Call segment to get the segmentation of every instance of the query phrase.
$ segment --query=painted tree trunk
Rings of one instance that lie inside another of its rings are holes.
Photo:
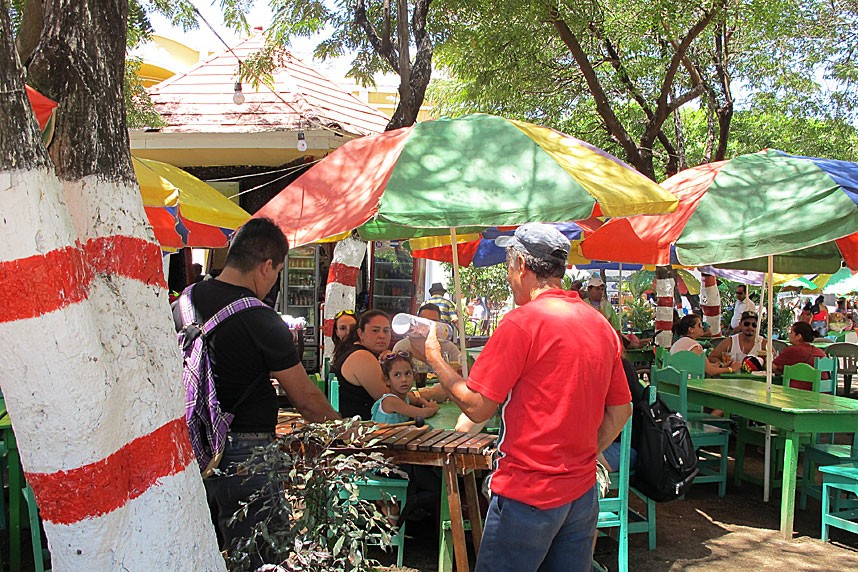
[[[655,344],[660,347],[665,347],[669,348],[672,344],[672,334],[674,303],[673,293],[675,285],[673,280],[670,276],[670,267],[656,266],[656,284],[657,306],[655,312]]]
[[[351,236],[335,245],[333,259],[329,269],[325,296],[324,313],[324,358],[332,358],[334,346],[332,338],[334,319],[337,313],[343,310],[355,310],[356,286],[361,264],[367,252],[367,244],[356,237]]]
[[[30,79],[60,104],[50,161],[32,120],[12,43],[14,38],[6,9],[0,12],[0,82],[5,120],[0,126],[0,241],[0,382],[15,431],[27,480],[34,488],[56,571],[226,570],[217,546],[198,467],[192,454],[184,418],[180,362],[171,321],[160,252],[148,223],[131,169],[121,92],[126,3],[108,0],[46,2],[44,30],[29,67]]]
[[[701,290],[701,306],[704,315],[704,319],[709,326],[709,333],[714,336],[721,334],[721,304],[720,293],[718,289],[716,276],[706,274],[702,274],[703,282]]]

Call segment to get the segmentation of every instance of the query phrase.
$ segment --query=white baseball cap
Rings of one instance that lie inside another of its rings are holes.
[[[600,277],[594,275],[590,279],[587,285],[588,289],[590,287],[600,287],[604,285],[604,283],[601,279]]]

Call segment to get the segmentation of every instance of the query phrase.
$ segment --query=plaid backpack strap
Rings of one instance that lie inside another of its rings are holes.
[[[179,335],[179,339],[184,359],[183,380],[186,391],[185,412],[191,443],[199,465],[205,476],[212,464],[213,459],[218,459],[224,449],[228,428],[233,418],[232,414],[221,410],[217,397],[207,344],[207,336],[228,317],[247,309],[266,306],[256,298],[247,297],[236,300],[218,312],[201,326],[196,322],[196,315],[190,296],[192,286],[185,290],[180,298],[180,310],[184,327]]]

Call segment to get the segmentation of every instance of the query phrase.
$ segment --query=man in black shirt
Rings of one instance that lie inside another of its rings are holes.
[[[229,548],[235,539],[249,536],[252,526],[267,516],[262,510],[250,510],[246,519],[227,527],[227,522],[254,491],[261,490],[268,484],[265,476],[236,475],[236,466],[247,460],[253,449],[272,440],[277,422],[278,406],[276,393],[269,379],[274,378],[286,392],[291,402],[308,422],[339,418],[319,389],[310,381],[297,353],[291,332],[275,311],[268,307],[255,307],[235,314],[218,325],[209,338],[210,355],[217,397],[222,410],[234,414],[220,466],[221,474],[207,478],[204,482],[215,525],[224,547]],[[261,299],[271,290],[284,266],[288,245],[285,235],[269,218],[250,219],[237,231],[230,244],[224,269],[217,278],[195,284],[190,298],[198,318],[202,324],[232,302],[250,296]],[[172,309],[177,331],[183,328],[179,304]]]

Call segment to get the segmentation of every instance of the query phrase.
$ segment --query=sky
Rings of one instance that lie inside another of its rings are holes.
[[[150,19],[156,34],[178,41],[203,53],[210,51],[221,52],[226,48],[204,22],[200,22],[198,29],[185,32],[179,27],[172,27],[167,19],[157,14],[151,14]],[[323,63],[312,59],[312,50],[322,37],[313,39],[297,38],[292,40],[291,50],[293,54],[308,62],[314,63],[317,68],[331,76],[344,77],[350,63],[347,57]],[[194,4],[205,19],[225,42],[232,45],[241,39],[240,35],[223,24],[222,14],[218,6],[212,4],[212,0],[195,0]],[[251,27],[267,27],[271,19],[268,4],[265,0],[257,0],[252,11],[248,15],[247,20]]]

